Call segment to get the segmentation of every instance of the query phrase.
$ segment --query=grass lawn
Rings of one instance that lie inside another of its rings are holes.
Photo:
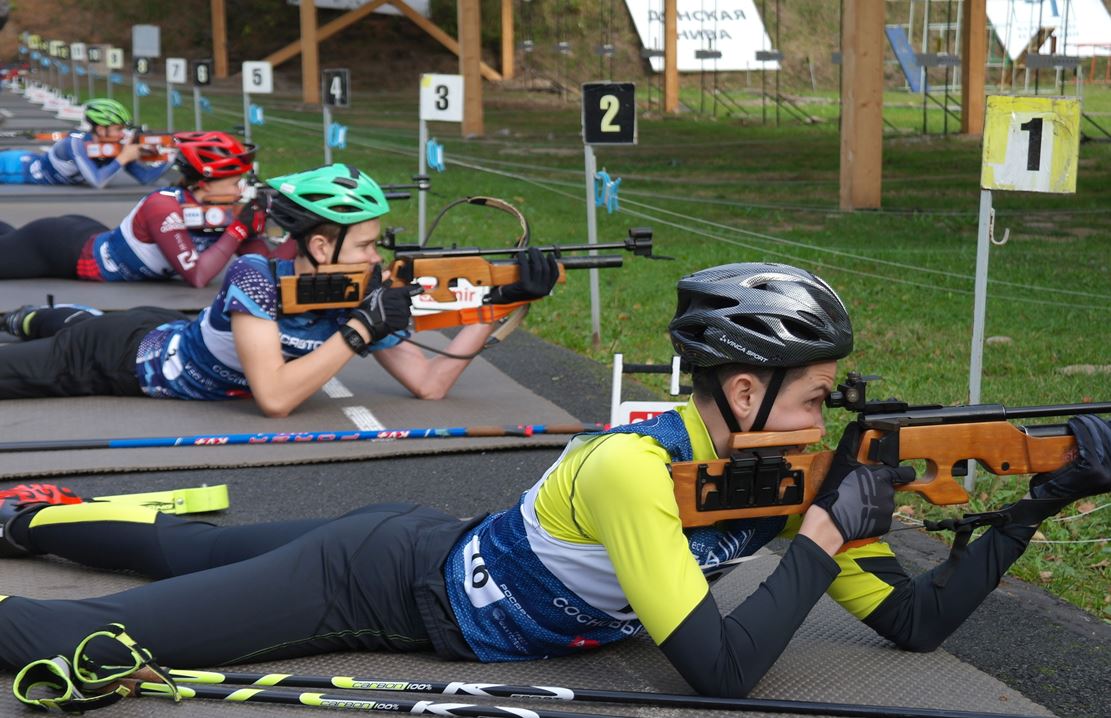
[[[674,307],[674,282],[685,273],[722,262],[767,260],[792,263],[816,272],[840,291],[854,317],[858,348],[842,366],[884,377],[874,391],[916,403],[967,403],[981,144],[957,135],[941,136],[941,109],[929,111],[930,135],[921,135],[921,97],[893,91],[887,98],[882,210],[842,213],[838,208],[839,144],[836,101],[827,95],[799,101],[818,124],[760,122],[760,97],[741,97],[750,118],[641,115],[637,147],[598,149],[598,165],[621,179],[619,213],[598,216],[599,241],[620,241],[629,226],[652,226],[658,253],[675,261],[627,260],[624,268],[602,272],[602,342],[592,346],[587,275],[576,273],[556,296],[533,307],[527,330],[606,364],[618,350],[631,362],[667,362],[672,355],[665,328]],[[1010,229],[1008,244],[991,248],[982,400],[1017,405],[1111,400],[1111,143],[1084,143],[1080,149],[1078,192],[1072,196],[994,193],[997,238]],[[434,175],[429,212],[466,193],[492,195],[515,203],[532,222],[534,243],[585,243],[583,156],[577,104],[543,96],[488,90],[485,139],[462,140],[455,125],[433,125],[430,132],[444,144],[448,171]],[[1099,615],[1111,620],[1111,509],[1073,518],[1104,499],[1070,507],[1064,519],[1043,526],[1044,540],[1029,550],[1014,572]],[[348,147],[333,156],[361,167],[384,183],[406,182],[417,169],[416,87],[411,94],[354,97],[355,108],[335,114],[349,128]],[[301,111],[292,97],[256,97],[266,110],[267,124],[252,128],[264,177],[314,166],[322,162],[320,114]],[[504,246],[516,235],[510,217],[468,207],[448,214],[431,244]],[[996,508],[1022,496],[1026,481],[981,474],[971,509]],[[212,93],[213,113],[204,115],[206,128],[225,129],[242,122],[241,98]],[[416,202],[398,202],[388,221],[417,234]],[[1101,114],[1111,109],[1111,89],[1087,86],[1084,109]],[[143,120],[155,127],[164,120],[165,99],[156,90],[143,105]],[[911,500],[904,510],[918,518],[956,513]],[[830,435],[835,438],[849,416],[830,415]],[[178,123],[192,122],[190,105],[178,111]]]

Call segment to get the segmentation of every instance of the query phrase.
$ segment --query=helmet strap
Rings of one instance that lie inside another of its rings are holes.
[[[783,367],[776,367],[769,382],[755,420],[749,430],[752,431],[759,431],[763,429],[771,410],[780,390],[785,377],[788,370]]]
[[[348,225],[341,225],[340,231],[337,236],[331,261],[331,264],[339,264],[339,255],[348,230]]]
[[[715,376],[715,381],[711,382],[712,388],[712,395],[722,417],[731,433],[740,433],[741,429],[734,413],[727,400],[718,374],[719,370],[714,368]]]

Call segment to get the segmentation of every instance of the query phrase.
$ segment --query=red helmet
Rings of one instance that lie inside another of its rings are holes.
[[[227,133],[215,131],[203,131],[201,132],[181,132],[174,135],[175,144],[179,150],[175,163],[188,180],[215,179],[236,176],[252,171],[256,145],[242,143]]]

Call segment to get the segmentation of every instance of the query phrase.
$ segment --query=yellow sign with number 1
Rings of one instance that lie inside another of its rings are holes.
[[[1043,97],[987,96],[982,162],[981,187],[990,190],[1021,191],[1051,193],[1075,193],[1080,132],[1080,100]]]

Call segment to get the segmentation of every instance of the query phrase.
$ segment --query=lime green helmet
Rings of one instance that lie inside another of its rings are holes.
[[[131,114],[125,106],[116,100],[103,98],[91,99],[85,106],[84,117],[93,126],[130,125],[132,118]]]
[[[278,192],[269,209],[270,216],[297,240],[303,254],[316,264],[308,250],[306,242],[312,229],[324,223],[338,224],[341,228],[334,247],[332,262],[336,263],[349,226],[380,217],[389,211],[388,201],[376,182],[358,169],[345,164],[339,163],[271,179],[266,183]]]

